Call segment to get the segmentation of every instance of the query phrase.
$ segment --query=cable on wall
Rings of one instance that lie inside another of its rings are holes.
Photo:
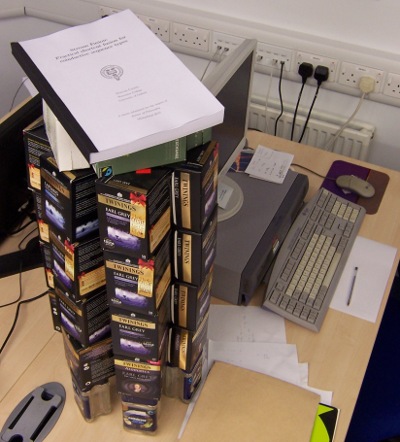
[[[302,62],[298,68],[298,72],[302,79],[302,83],[295,109],[292,123],[291,134],[291,138],[289,139],[293,140],[295,126],[297,115],[298,109],[304,88],[307,81],[313,74],[314,69],[312,64],[306,62]]]
[[[301,143],[307,128],[309,120],[311,116],[312,111],[316,101],[321,84],[328,79],[329,75],[329,69],[325,66],[318,65],[315,70],[314,75],[314,77],[317,81],[317,86],[315,94],[311,105],[304,125],[303,130],[299,139],[298,143]]]
[[[375,87],[375,82],[374,78],[366,76],[361,78],[359,84],[359,88],[362,93],[359,101],[357,106],[353,112],[343,125],[339,129],[334,136],[330,138],[328,142],[323,149],[327,150],[331,150],[331,149],[344,130],[354,118],[358,112],[364,100],[368,94],[374,91]]]
[[[277,134],[277,129],[278,123],[283,114],[284,110],[282,92],[282,87],[283,71],[285,62],[281,60],[280,65],[281,65],[280,72],[278,89],[280,104],[281,109],[280,113],[275,121],[274,135],[276,136]]]

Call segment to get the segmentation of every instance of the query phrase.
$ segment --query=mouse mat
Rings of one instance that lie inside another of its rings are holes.
[[[338,160],[333,162],[321,187],[325,188],[330,191],[348,200],[358,204],[366,209],[366,214],[375,214],[379,208],[383,196],[389,181],[389,176],[384,173],[348,162],[342,160]],[[341,175],[353,175],[365,180],[371,184],[375,189],[375,195],[371,198],[364,198],[352,192],[344,191],[336,185],[335,179]]]

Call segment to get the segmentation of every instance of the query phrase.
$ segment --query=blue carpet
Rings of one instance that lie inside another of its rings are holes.
[[[400,280],[396,277],[389,298],[367,370],[345,442],[380,442],[400,435]]]

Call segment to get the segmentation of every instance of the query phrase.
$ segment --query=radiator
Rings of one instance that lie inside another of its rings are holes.
[[[317,111],[314,109],[309,120],[305,133],[302,140],[302,144],[307,144],[322,149],[327,150],[350,157],[368,161],[371,143],[374,135],[375,127],[371,124],[353,120],[343,131],[333,144],[331,140],[340,129],[342,125],[346,120],[337,116]],[[260,97],[252,97],[249,114],[249,128],[255,129],[272,134],[274,134],[275,128],[275,122],[281,111],[279,100],[268,100],[268,112],[266,116],[265,104]],[[294,110],[294,106],[284,104],[284,111],[278,122],[276,135],[286,139],[291,139],[291,134]],[[296,118],[293,140],[298,141],[302,133],[309,109],[305,108],[299,108]]]

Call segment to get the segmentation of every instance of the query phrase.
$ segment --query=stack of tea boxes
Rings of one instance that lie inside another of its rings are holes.
[[[188,150],[186,162],[111,176],[98,178],[92,168],[60,172],[52,153],[43,122],[40,118],[24,130],[29,184],[35,196],[37,217],[55,328],[62,331],[66,358],[70,368],[76,401],[85,419],[90,422],[97,416],[111,411],[111,388],[114,382],[121,402],[124,428],[153,434],[157,429],[162,394],[190,401],[201,378],[206,339],[213,265],[216,251],[218,148],[213,140]]]
[[[41,245],[55,328],[62,332],[66,359],[71,372],[71,377],[77,404],[86,420],[91,421],[98,415],[111,411],[111,389],[110,378],[114,376],[113,352],[110,331],[110,319],[107,298],[103,254],[99,235],[95,183],[97,177],[91,168],[64,172],[60,172],[49,145],[42,119],[38,119],[24,130],[29,185],[33,192]]]

